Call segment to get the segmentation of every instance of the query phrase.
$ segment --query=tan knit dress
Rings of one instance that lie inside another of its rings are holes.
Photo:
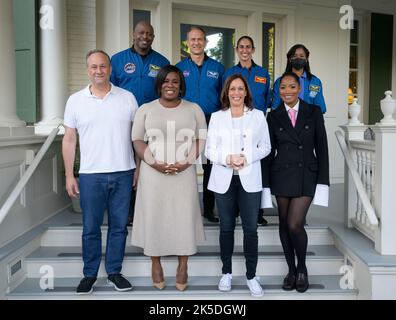
[[[152,256],[183,255],[191,255],[197,253],[197,245],[204,242],[203,224],[200,209],[195,165],[191,166],[186,170],[177,175],[164,175],[151,167],[142,160],[137,192],[132,233],[132,245],[143,248],[145,255]],[[158,99],[140,107],[135,116],[132,132],[132,140],[143,140],[148,142],[151,151],[156,159],[167,163],[171,163],[185,159],[200,131],[206,133],[206,124],[204,114],[199,106],[184,100],[175,108],[166,108],[160,104]]]

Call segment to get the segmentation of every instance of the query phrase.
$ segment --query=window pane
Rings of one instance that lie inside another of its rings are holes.
[[[224,68],[229,68],[233,66],[235,62],[234,58],[235,36],[235,29],[224,28],[218,27],[212,27],[199,25],[204,30],[205,30],[208,43],[207,44],[205,51],[208,56],[221,63],[226,67]],[[189,51],[186,39],[187,33],[192,25],[188,24],[181,24],[180,29],[180,36],[181,42],[180,46],[181,50],[181,59],[188,57]]]
[[[273,85],[274,81],[274,77],[275,69],[274,71],[275,61],[275,24],[273,23],[268,23],[264,22],[263,25],[263,60],[262,58],[263,63],[263,67],[267,69],[270,75],[271,81],[271,85]]]
[[[350,68],[353,69],[357,69],[358,67],[358,47],[356,46],[350,46]]]
[[[357,94],[358,86],[358,72],[356,71],[350,71],[349,76],[349,88],[353,91],[351,92],[355,95]]]
[[[350,35],[350,42],[354,44],[357,44],[358,42],[359,24],[359,22],[358,20],[354,20],[354,29],[351,30]]]
[[[141,21],[147,21],[151,23],[151,13],[150,11],[142,10],[138,10],[134,9],[133,12],[133,28],[135,28],[136,24]]]

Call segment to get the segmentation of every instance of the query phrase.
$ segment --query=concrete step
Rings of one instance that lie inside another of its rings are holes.
[[[41,246],[48,247],[56,247],[63,246],[74,247],[81,246],[81,242],[82,228],[81,224],[73,224],[69,226],[51,227],[43,234],[41,241]],[[316,225],[307,225],[306,229],[308,236],[309,245],[334,245],[334,240],[332,234],[327,227]],[[276,223],[265,226],[258,227],[259,245],[281,245],[279,237],[279,228]],[[219,246],[219,228],[218,224],[205,224],[205,234],[206,238],[205,245]],[[235,232],[235,245],[243,245],[243,234],[241,225],[237,225]],[[102,226],[102,244],[106,243],[108,226]],[[128,230],[127,246],[130,246],[131,226]]]
[[[81,254],[81,247],[41,247],[26,258],[24,262],[26,266],[27,276],[31,278],[37,278],[41,277],[40,269],[43,265],[52,267],[56,278],[82,277],[83,264]],[[338,275],[341,267],[344,263],[344,257],[334,246],[328,245],[320,246],[309,246],[307,252],[307,264],[309,275]],[[222,263],[221,265],[219,250],[218,246],[204,246],[199,248],[199,253],[189,258],[189,274],[192,276],[218,276],[221,272]],[[287,273],[287,267],[281,246],[260,246],[258,263],[257,274],[268,276],[273,275],[283,275]],[[136,277],[149,277],[151,274],[151,262],[150,258],[143,255],[140,249],[132,247],[127,247],[125,256],[122,273],[127,276]],[[243,255],[241,246],[236,246],[233,258],[233,275],[238,276],[245,275],[245,259]],[[163,267],[166,275],[174,275],[177,265],[177,257],[163,257]],[[99,272],[99,277],[106,276],[103,258]]]
[[[339,287],[340,276],[333,275],[331,276],[309,276],[310,288],[303,294],[293,291],[288,292],[281,289],[281,285],[283,280],[283,276],[261,276],[260,281],[266,294],[261,298],[253,298],[250,294],[246,285],[246,278],[243,276],[234,276],[232,290],[226,293],[218,291],[217,286],[219,280],[218,276],[209,277],[195,276],[190,276],[188,289],[184,292],[180,292],[175,289],[175,277],[166,277],[167,286],[162,290],[158,290],[152,286],[150,277],[128,277],[134,288],[132,291],[122,293],[114,291],[114,288],[106,283],[106,278],[98,278],[98,282],[94,288],[94,292],[90,295],[82,296],[75,294],[75,290],[81,278],[55,278],[54,283],[54,288],[51,290],[44,290],[40,288],[40,278],[28,278],[7,296],[8,300],[31,299],[65,299],[69,300],[74,299],[82,300],[89,299],[96,299],[165,300],[169,299],[174,300],[200,299],[209,300],[213,299],[218,300],[248,300],[252,299],[256,300],[260,299],[265,300],[291,299],[296,300],[324,299],[351,300],[357,298],[357,290],[344,290]]]

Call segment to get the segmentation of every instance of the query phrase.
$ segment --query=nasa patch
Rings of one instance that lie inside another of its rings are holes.
[[[136,68],[135,64],[131,63],[127,63],[124,67],[124,71],[128,74],[131,74],[135,72]]]
[[[188,70],[187,70],[183,71],[183,73],[184,77],[188,77],[190,75],[190,71]]]

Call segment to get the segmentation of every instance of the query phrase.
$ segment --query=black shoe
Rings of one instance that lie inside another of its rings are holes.
[[[76,293],[80,295],[89,294],[91,294],[93,291],[93,287],[96,283],[97,279],[96,277],[84,277],[80,282],[76,290]]]
[[[296,285],[296,276],[294,274],[288,273],[286,277],[284,279],[282,287],[283,290],[288,291],[294,290]]]
[[[308,275],[304,273],[299,273],[297,274],[296,285],[296,290],[301,293],[305,292],[308,289],[309,285],[308,279]]]
[[[120,274],[114,274],[108,276],[108,280],[107,281],[108,283],[113,285],[117,291],[122,291],[120,292],[132,290],[132,286],[130,282]]]
[[[268,224],[268,221],[261,215],[258,216],[257,224],[264,226]]]
[[[214,223],[218,223],[219,222],[219,218],[215,217],[213,212],[204,212],[204,217],[208,219],[207,220]]]

